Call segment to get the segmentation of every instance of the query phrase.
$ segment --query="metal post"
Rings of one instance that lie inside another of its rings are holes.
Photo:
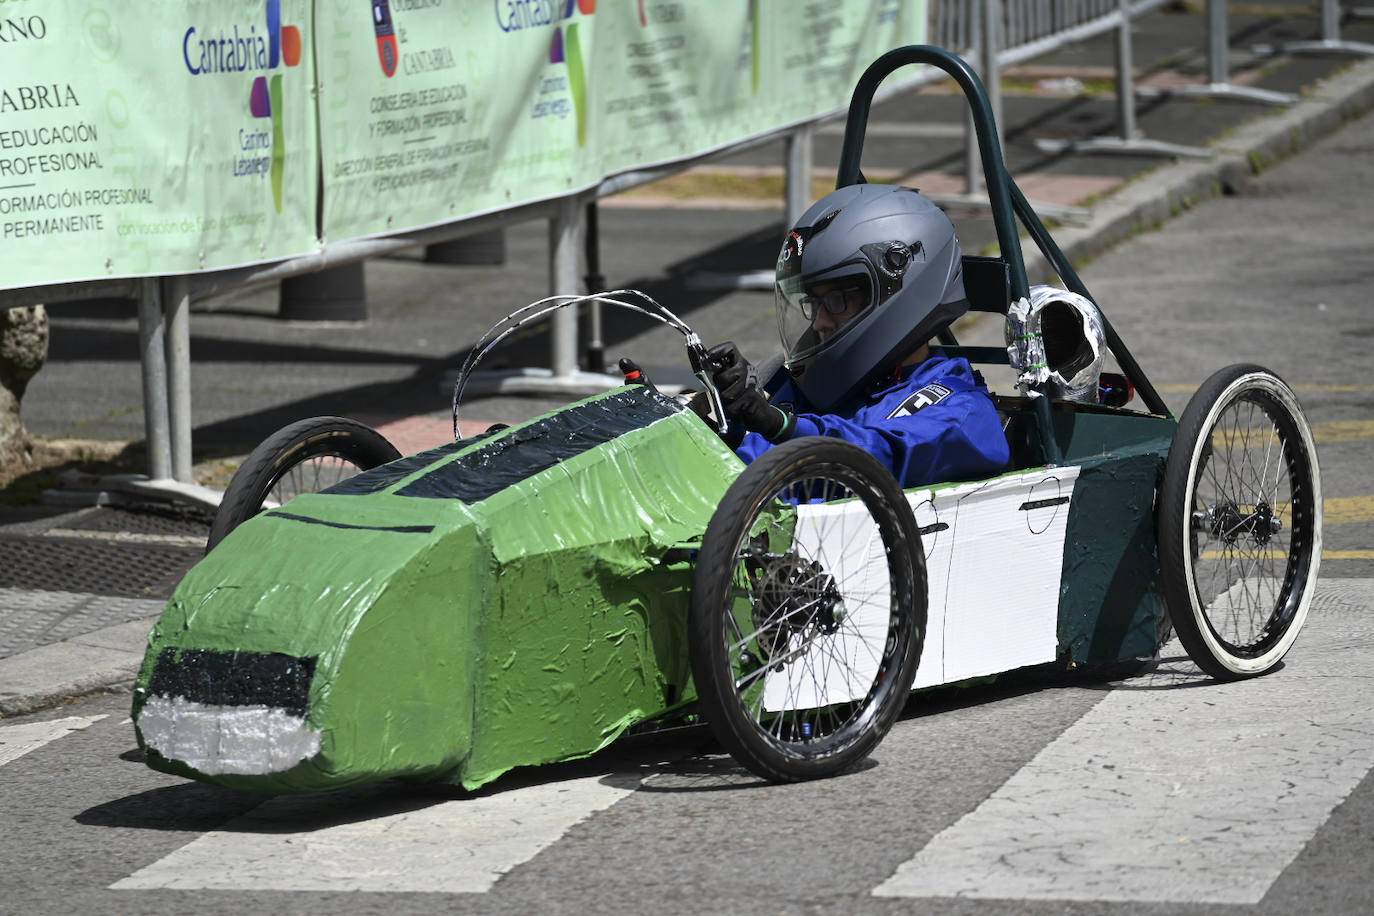
[[[1116,58],[1119,137],[1095,137],[1084,140],[1072,140],[1044,138],[1035,140],[1038,149],[1052,153],[1071,151],[1077,153],[1119,153],[1133,155],[1153,155],[1202,159],[1211,158],[1213,154],[1209,149],[1153,140],[1137,136],[1132,38],[1132,13],[1130,0],[1119,0],[1116,16]]]
[[[1116,47],[1118,122],[1123,142],[1128,143],[1132,142],[1136,136],[1135,105],[1131,29],[1130,0],[1118,0],[1121,19],[1118,25]]]
[[[986,61],[983,65],[984,69],[983,79],[988,95],[999,145],[1004,147],[1003,107],[1000,58],[1003,46],[1004,18],[1002,0],[985,0],[982,20]]]
[[[971,32],[973,36],[975,65],[986,89],[1000,146],[1004,137],[1000,55],[1003,42],[1003,5],[1001,0],[984,0],[971,6]],[[977,145],[973,118],[970,111],[965,120],[966,168],[966,195],[977,195],[983,188],[980,154]]]
[[[168,412],[168,392],[165,341],[165,326],[159,282],[155,279],[140,280],[138,300],[140,354],[141,358],[146,435],[150,478],[157,480],[171,478],[172,472]]]
[[[970,198],[978,196],[982,190],[983,184],[981,159],[976,138],[976,131],[972,109],[967,109],[965,119],[965,195]],[[985,31],[982,26],[984,3],[974,3],[969,6],[968,13],[970,18],[969,33],[972,39],[971,56],[974,64],[986,84],[989,71],[989,57]]]
[[[982,80],[994,120],[994,129],[999,147],[1004,147],[1003,98],[1001,81],[1002,49],[1005,37],[1003,0],[983,0],[969,5],[970,32],[974,46],[970,55],[974,68]],[[969,108],[965,118],[965,192],[956,195],[926,194],[931,199],[944,208],[970,207],[980,209],[987,204],[981,158],[973,111]],[[1087,208],[1037,201],[1031,205],[1042,216],[1073,224],[1085,224],[1090,215]]]
[[[577,294],[579,289],[579,249],[581,238],[581,201],[574,196],[559,201],[549,224],[550,284],[550,295]],[[560,309],[551,315],[551,367],[555,378],[572,377],[577,371],[577,315],[573,309]]]
[[[1229,30],[1226,0],[1208,0],[1206,27],[1208,42],[1208,83],[1204,85],[1187,85],[1165,89],[1141,89],[1136,94],[1142,97],[1180,96],[1218,98],[1281,105],[1292,104],[1300,99],[1296,94],[1232,85],[1229,81]]]
[[[1267,44],[1255,45],[1252,50],[1257,55],[1271,55],[1279,53],[1328,53],[1348,55],[1374,56],[1374,45],[1363,42],[1343,41],[1340,36],[1341,10],[1339,0],[1322,0],[1320,12],[1321,20],[1321,38],[1317,40],[1290,42],[1275,46]],[[1350,11],[1352,15],[1362,18],[1369,16],[1369,10],[1356,8]]]
[[[587,273],[585,277],[585,289],[588,294],[606,291],[605,277],[600,273],[599,248],[599,218],[597,201],[593,199],[585,205],[584,240],[584,257]],[[605,367],[603,323],[603,310],[600,301],[592,301],[588,306],[589,340],[587,350],[587,369],[592,372],[603,372]]]
[[[166,395],[168,408],[171,472],[173,479],[182,483],[193,483],[190,354],[190,305],[189,282],[185,276],[170,277],[162,281],[162,300],[166,317],[165,351],[166,355],[167,383]]]
[[[815,127],[811,122],[798,127],[788,135],[786,147],[785,186],[787,225],[793,227],[809,207],[812,201],[812,184],[814,137]]]
[[[1228,49],[1229,33],[1225,0],[1209,0],[1207,10],[1207,24],[1209,81],[1213,86],[1229,83]]]
[[[575,307],[564,307],[550,314],[550,369],[530,367],[518,369],[475,373],[466,382],[465,393],[467,397],[495,394],[586,396],[604,391],[620,383],[619,375],[579,371],[577,354],[578,332],[578,315]],[[582,280],[579,275],[579,262],[584,233],[584,215],[591,196],[582,193],[549,203],[549,289],[551,295],[579,295]],[[446,388],[453,384],[451,373],[442,385]]]

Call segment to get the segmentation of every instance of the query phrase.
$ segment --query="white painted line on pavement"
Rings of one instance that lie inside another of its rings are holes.
[[[1374,729],[1369,726],[1369,710],[1374,704],[1374,630],[1368,610],[1374,602],[1374,579],[1321,583],[1311,616],[1283,668],[1266,677],[1224,685],[1190,674],[1183,683],[1157,675],[1129,681],[1109,694],[974,810],[945,830],[873,892],[876,896],[1143,901],[1255,904],[1374,765]],[[1176,643],[1163,655],[1182,655]]]
[[[51,528],[42,532],[42,536],[52,538],[89,540],[117,543],[163,545],[205,548],[206,536],[179,535],[59,528]]]
[[[534,857],[577,823],[634,791],[604,784],[599,776],[510,789],[481,797],[444,802],[409,811],[311,829],[300,826],[338,809],[337,797],[284,797],[274,798],[111,886],[115,889],[253,889],[288,891],[346,891],[484,893],[505,873]]]
[[[93,723],[107,717],[103,715],[81,716],[38,722],[4,726],[0,726],[0,767],[72,732],[84,729]]]

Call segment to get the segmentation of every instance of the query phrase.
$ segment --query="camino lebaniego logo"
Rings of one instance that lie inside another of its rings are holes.
[[[301,61],[303,40],[298,26],[281,24],[280,0],[266,0],[263,28],[255,23],[210,29],[188,28],[183,37],[183,59],[191,75],[242,75],[257,71],[249,91],[248,107],[253,119],[270,120],[270,129],[240,129],[237,136],[238,146],[234,160],[234,176],[270,174],[276,212],[282,212],[283,175],[286,152],[283,120],[284,114],[282,73],[271,73],[282,66],[296,67]]]
[[[584,19],[595,12],[596,0],[494,0],[494,9],[498,26],[507,33],[543,26],[555,25],[549,48],[549,64],[565,64],[567,73],[567,88],[572,100],[579,147],[585,146],[587,130],[587,91],[586,68],[579,32],[579,22],[574,20],[574,15],[579,12]],[[542,103],[535,107],[541,112],[555,112],[557,107]],[[549,88],[550,95],[562,93]]]

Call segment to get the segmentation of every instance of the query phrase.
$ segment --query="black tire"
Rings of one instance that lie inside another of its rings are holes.
[[[282,505],[298,494],[320,491],[358,473],[400,458],[397,448],[370,426],[345,418],[325,416],[302,420],[284,427],[256,447],[232,478],[212,524],[207,542],[207,553],[235,528],[270,505]]]
[[[694,574],[688,632],[691,667],[703,713],[720,743],[745,767],[768,780],[786,782],[832,776],[862,761],[885,736],[906,702],[918,665],[926,627],[926,573],[919,533],[911,509],[890,472],[864,450],[841,440],[813,437],[786,442],[752,462],[728,490],[704,534]],[[801,529],[795,504],[807,493],[811,501],[849,499],[849,505],[808,508]],[[860,537],[864,525],[873,525],[867,540]],[[825,540],[843,527],[840,540]]]
[[[1184,648],[1204,672],[1223,681],[1263,675],[1277,666],[1298,635],[1310,607],[1321,557],[1322,502],[1317,457],[1311,431],[1293,391],[1273,373],[1254,365],[1234,365],[1213,374],[1189,401],[1173,440],[1160,493],[1158,515],[1161,580],[1172,623]]]

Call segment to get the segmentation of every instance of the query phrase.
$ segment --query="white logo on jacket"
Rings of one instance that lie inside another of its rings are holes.
[[[925,386],[903,401],[893,412],[888,415],[888,419],[912,415],[925,408],[937,404],[952,395],[953,390],[943,385],[936,383],[932,383]]]

